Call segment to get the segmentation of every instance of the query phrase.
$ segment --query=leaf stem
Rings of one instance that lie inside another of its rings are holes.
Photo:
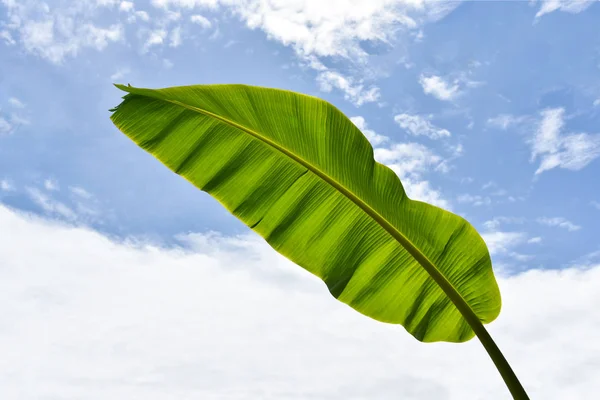
[[[425,255],[420,252],[409,242],[405,244],[401,242],[409,253],[414,257],[436,282],[451,300],[465,319],[477,336],[498,370],[510,392],[514,400],[529,400],[528,395],[506,359],[484,326],[468,303],[456,289]]]
[[[506,359],[492,338],[481,322],[477,321],[480,323],[471,326],[482,344],[491,358],[502,377],[511,394],[515,400],[529,400],[529,398],[523,387]]]
[[[445,277],[431,262],[427,257],[416,249],[411,247],[411,243],[408,243],[405,247],[438,284],[455,305],[477,336],[498,370],[510,392],[514,400],[529,400],[528,395],[506,359],[482,323],[467,302]]]

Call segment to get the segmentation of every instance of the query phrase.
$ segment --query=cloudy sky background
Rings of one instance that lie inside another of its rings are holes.
[[[163,0],[141,1],[99,0],[77,1],[0,0],[0,327],[0,397],[12,399],[134,398],[279,399],[505,399],[509,394],[477,340],[462,345],[418,343],[400,327],[378,324],[332,299],[321,282],[280,257],[213,200],[184,181],[139,149],[112,126],[108,110],[121,100],[113,81],[149,88],[202,83],[242,83],[290,89],[322,97],[342,109],[372,142],[377,159],[397,171],[411,197],[432,202],[468,218],[482,233],[491,251],[503,295],[503,312],[489,328],[534,399],[592,399],[600,389],[599,295],[600,275],[600,192],[598,183],[600,147],[600,6],[593,1],[452,2],[408,0]]]

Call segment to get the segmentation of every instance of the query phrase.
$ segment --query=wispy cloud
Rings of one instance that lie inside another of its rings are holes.
[[[162,45],[166,41],[168,33],[167,29],[157,28],[159,29],[152,30],[148,32],[146,41],[144,43],[142,51],[145,52],[149,51],[153,47]]]
[[[71,202],[78,216],[78,219],[89,223],[94,222],[103,222],[100,204],[98,200],[91,192],[80,186],[69,186]]]
[[[540,8],[536,15],[536,20],[546,14],[556,11],[561,11],[570,13],[574,14],[579,13],[583,11],[599,0],[538,0],[541,4]]]
[[[439,19],[453,10],[458,5],[451,2],[415,2],[411,0],[398,0],[394,1],[380,0],[348,3],[342,2],[324,2],[317,0],[302,0],[295,2],[286,2],[272,3],[255,0],[246,1],[236,0],[230,1],[160,0],[160,6],[167,7],[175,5],[182,6],[199,3],[219,4],[228,7],[252,28],[260,28],[270,37],[279,42],[292,47],[299,56],[340,57],[351,59],[363,60],[369,56],[360,43],[365,41],[392,42],[399,27],[415,29],[432,20]]]
[[[266,2],[258,0],[153,0],[152,5],[161,10],[180,10],[191,11],[197,7],[214,8],[222,7],[234,14],[251,29],[260,29],[271,39],[285,46],[292,48],[298,58],[303,61],[310,60],[341,59],[355,66],[351,72],[340,72],[327,67],[326,71],[316,68],[317,80],[323,90],[328,91],[338,89],[345,93],[347,99],[357,105],[375,101],[379,98],[379,89],[364,81],[370,73],[365,73],[370,54],[364,48],[364,43],[375,42],[389,45],[395,41],[396,36],[399,32],[416,31],[429,22],[441,19],[457,7],[458,3],[447,1],[434,1],[416,2],[412,0],[380,0],[349,2],[325,2],[318,0],[303,0],[292,2]],[[206,29],[212,24],[203,15],[193,14],[190,20]],[[309,62],[309,66],[314,67],[315,63]],[[158,43],[160,36],[155,38]]]
[[[487,120],[486,124],[491,127],[504,130],[517,126],[528,120],[528,116],[516,116],[509,114],[501,114]]]
[[[460,203],[467,203],[476,206],[490,205],[492,202],[490,197],[486,196],[466,194],[462,194],[457,197],[457,201]]]
[[[515,250],[525,245],[533,243],[526,233],[517,231],[504,231],[490,230],[481,234],[486,244],[494,262],[495,269],[503,274],[509,274],[516,267],[512,264],[516,261],[520,265],[525,262],[533,260],[535,256],[528,254],[524,254]],[[495,262],[500,259],[503,262]]]
[[[125,35],[122,25],[118,23],[102,27],[96,25],[89,16],[99,9],[112,6],[115,2],[105,2],[101,1],[78,3],[69,7],[49,7],[46,3],[39,1],[22,2],[6,1],[4,3],[11,23],[8,27],[15,38],[14,41],[20,43],[25,51],[38,56],[56,64],[62,63],[65,58],[76,55],[80,51],[87,48],[102,50],[110,43],[121,41]]]
[[[25,108],[25,104],[22,101],[15,97],[11,97],[8,101],[10,105],[14,107],[19,109],[23,109]]]
[[[83,188],[78,186],[70,186],[69,188],[70,192],[79,197],[83,199],[90,199],[94,196],[93,195]]]
[[[561,217],[553,217],[551,218],[547,217],[537,218],[537,222],[543,225],[553,227],[557,227],[565,229],[571,232],[576,231],[581,229],[581,226],[575,224],[565,218]]]
[[[565,110],[562,108],[555,108],[542,111],[541,118],[536,131],[530,141],[532,149],[531,158],[532,163],[540,158],[540,164],[535,173],[537,175],[557,167],[570,170],[580,170],[586,166],[600,155],[600,134],[575,133],[567,134],[562,133],[565,123],[564,118]]]
[[[44,180],[44,186],[46,190],[51,191],[58,191],[60,188],[58,181],[54,179],[50,178]]]
[[[0,134],[8,134],[12,133],[13,129],[13,125],[0,115]]]
[[[60,187],[57,181],[53,179],[46,179],[43,184],[45,191],[32,186],[25,187],[25,193],[33,203],[37,205],[47,215],[71,222],[86,224],[103,223],[104,220],[101,211],[100,203],[94,195],[84,188],[79,186],[68,186],[66,193],[61,192]]]
[[[521,224],[525,223],[525,219],[520,217],[511,217],[499,216],[489,220],[485,221],[483,224],[487,230],[494,230],[498,229],[501,225],[510,224]]]
[[[368,128],[367,124],[363,116],[356,116],[349,118],[356,126],[367,138],[372,145],[375,146],[381,145],[383,143],[389,141],[389,138],[383,135],[379,135],[373,130]]]
[[[364,104],[377,101],[380,97],[380,91],[378,87],[372,85],[367,87],[360,81],[356,82],[350,77],[345,76],[338,72],[329,70],[318,73],[317,81],[321,90],[325,92],[329,92],[334,88],[338,89],[344,92],[344,97],[355,105],[360,106]]]
[[[179,47],[182,43],[182,33],[181,26],[176,26],[176,27],[172,29],[169,35],[169,46],[172,47]]]
[[[134,2],[124,0],[120,2],[119,6],[119,10],[123,12],[130,12],[134,11],[135,7],[134,6]]]
[[[113,82],[116,82],[121,79],[128,75],[131,71],[129,68],[119,68],[117,71],[110,76],[110,80]]]
[[[75,221],[77,217],[76,213],[69,207],[63,203],[55,200],[48,195],[35,188],[29,187],[26,190],[31,200],[43,210],[47,214],[59,216],[69,221]]]
[[[5,111],[0,110],[0,135],[9,135],[15,133],[19,127],[30,124],[30,122],[24,113],[26,110],[26,105],[19,99],[15,97],[9,97],[7,101],[9,108]]]
[[[442,196],[440,192],[432,187],[430,183],[424,176],[431,172],[448,172],[447,160],[440,156],[424,145],[412,142],[406,143],[393,142],[389,137],[377,134],[374,130],[370,129],[362,116],[351,118],[352,122],[361,130],[374,146],[374,156],[377,161],[388,166],[400,177],[404,188],[410,198],[423,201],[437,205],[443,208],[450,209],[450,202]]]
[[[15,188],[13,183],[8,179],[1,179],[0,182],[0,191],[9,192],[15,191]]]
[[[460,93],[459,87],[456,82],[450,83],[445,80],[441,77],[436,75],[420,75],[419,82],[421,85],[425,94],[429,94],[435,97],[440,100],[447,101],[455,99]]]
[[[190,20],[192,23],[200,25],[202,28],[207,29],[211,28],[213,23],[204,16],[197,14],[190,16]]]
[[[428,172],[445,170],[445,160],[440,156],[427,147],[421,144],[411,142],[407,143],[394,143],[385,148],[375,148],[375,159],[380,162],[390,167],[400,178],[409,197],[434,204],[446,209],[450,209],[450,202],[444,198],[438,190],[432,188],[430,182],[424,179],[424,175]]]
[[[271,3],[258,0],[152,0],[150,12],[137,10],[133,1],[92,1],[49,6],[41,0],[33,0],[26,2],[5,1],[9,16],[14,21],[4,33],[5,40],[21,44],[25,51],[43,58],[55,64],[59,64],[87,49],[99,51],[114,43],[128,43],[127,25],[137,23],[136,30],[142,53],[150,53],[164,46],[178,47],[184,43],[185,23],[207,30],[214,25],[209,19],[197,13],[197,9],[226,11],[240,19],[249,29],[261,29],[268,38],[291,48],[301,61],[313,58],[319,60],[340,59],[353,66],[342,71],[331,68],[316,71],[317,81],[324,91],[341,90],[347,99],[356,105],[377,101],[379,97],[379,90],[373,83],[375,73],[368,67],[369,53],[364,47],[365,42],[392,45],[400,31],[408,35],[432,21],[439,20],[456,8],[458,3],[447,1],[381,0],[333,3],[316,0]],[[124,14],[127,22],[122,22]]]
[[[451,136],[451,132],[446,129],[440,128],[432,124],[428,118],[418,115],[414,115],[403,113],[395,116],[394,120],[400,127],[413,136],[425,136],[434,139],[446,138]]]
[[[568,264],[572,267],[576,266],[580,268],[593,268],[596,266],[600,265],[600,250],[595,250],[577,258]]]

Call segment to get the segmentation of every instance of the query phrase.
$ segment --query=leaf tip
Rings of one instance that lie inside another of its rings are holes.
[[[129,90],[128,89],[132,87],[130,84],[127,84],[127,86],[123,84],[115,83],[112,84],[119,89],[124,91],[129,92]]]

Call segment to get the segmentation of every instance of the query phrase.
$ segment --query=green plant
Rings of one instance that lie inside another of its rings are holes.
[[[408,198],[397,175],[384,165],[375,162],[371,145],[350,120],[331,104],[317,98],[288,91],[239,85],[202,85],[152,90],[116,85],[128,93],[110,117],[115,125],[137,144],[198,188],[211,194],[233,214],[261,236],[277,251],[323,280],[334,297],[367,316],[383,322],[400,324],[419,341],[465,342],[476,334],[497,367],[514,398],[519,400],[528,398],[518,379],[483,325],[496,319],[501,307],[500,294],[492,269],[489,253],[483,239],[466,220],[440,208]]]

